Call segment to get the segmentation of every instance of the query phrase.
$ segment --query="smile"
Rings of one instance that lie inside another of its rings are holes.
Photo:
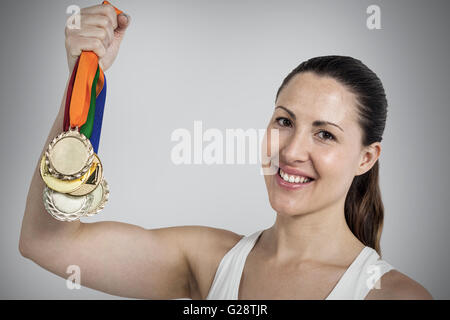
[[[293,189],[297,189],[305,187],[311,185],[314,180],[314,179],[309,178],[301,176],[293,175],[288,174],[279,168],[276,177],[277,182],[281,187],[292,190]]]

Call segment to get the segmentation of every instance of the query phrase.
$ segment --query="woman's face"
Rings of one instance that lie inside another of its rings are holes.
[[[291,215],[302,214],[319,210],[340,202],[344,203],[346,195],[355,175],[362,174],[369,169],[379,155],[379,151],[364,152],[362,144],[362,132],[357,122],[356,97],[345,87],[333,78],[320,76],[310,72],[296,74],[282,90],[278,97],[273,115],[266,130],[279,129],[279,152],[274,151],[270,156],[278,156],[280,170],[291,174],[282,179],[279,169],[275,175],[265,175],[265,181],[269,196],[269,200],[274,210],[280,214]],[[315,179],[308,183],[302,184],[302,174]]]

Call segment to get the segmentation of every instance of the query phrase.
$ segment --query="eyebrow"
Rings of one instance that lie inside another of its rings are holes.
[[[338,128],[343,132],[345,131],[342,128],[336,124],[335,123],[323,120],[316,120],[311,124],[315,127],[326,125],[326,124],[334,126]],[[295,120],[296,120],[296,116],[295,115],[292,111],[287,108],[283,106],[278,106],[274,109],[280,108],[284,110]]]

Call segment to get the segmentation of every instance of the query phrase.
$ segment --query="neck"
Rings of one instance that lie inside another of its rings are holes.
[[[261,245],[270,260],[281,262],[290,260],[311,261],[316,261],[326,263],[330,261],[337,263],[348,264],[348,257],[354,257],[364,248],[364,244],[359,241],[353,234],[349,228],[345,220],[344,209],[344,203],[340,203],[332,207],[325,208],[319,211],[293,216],[277,213],[277,217],[273,226],[265,231],[261,237]]]

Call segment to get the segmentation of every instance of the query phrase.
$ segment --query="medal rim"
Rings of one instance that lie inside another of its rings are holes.
[[[96,166],[93,170],[88,170],[88,175],[86,179],[76,190],[67,193],[70,195],[75,196],[82,196],[91,193],[102,183],[103,179],[103,166],[101,161],[97,154],[94,153],[94,159],[90,169],[92,169],[92,166]],[[76,192],[81,190],[79,189],[82,189],[86,182],[89,178],[97,169],[98,167],[100,171],[99,176],[100,174],[100,176],[97,183],[93,189],[87,192],[84,192],[78,193]],[[98,161],[97,163],[95,162]]]
[[[109,185],[105,179],[104,178],[97,188],[101,186],[102,188],[102,198],[99,203],[96,207],[90,210],[89,209],[91,208],[88,208],[85,214],[83,215],[89,217],[98,214],[104,208],[109,199],[110,189],[109,190]]]
[[[86,200],[81,208],[74,213],[69,213],[62,211],[56,207],[54,200],[53,195],[56,191],[46,186],[43,192],[43,196],[44,206],[47,212],[54,218],[60,221],[64,221],[69,222],[73,221],[78,220],[85,214],[91,205],[93,200],[92,194],[88,194],[80,197],[85,197]],[[58,192],[59,193],[65,196],[67,194]],[[71,197],[76,197],[75,195]]]
[[[76,129],[69,128],[69,130],[61,133],[52,140],[49,144],[47,148],[45,153],[46,157],[46,162],[49,172],[54,176],[61,180],[74,180],[79,178],[89,171],[93,161],[94,157],[94,153],[92,145],[87,137]],[[79,171],[73,174],[64,174],[57,171],[52,163],[51,158],[51,153],[56,144],[61,141],[68,137],[72,137],[77,139],[82,142],[85,146],[88,154],[87,160],[85,166]]]
[[[52,175],[48,170],[46,162],[46,155],[44,154],[41,159],[40,168],[40,173],[41,177],[46,185],[46,186],[55,191],[62,193],[69,193],[74,191],[78,189],[87,180],[89,176],[89,172],[77,179],[71,180],[62,180]],[[64,185],[64,188],[59,187]]]

